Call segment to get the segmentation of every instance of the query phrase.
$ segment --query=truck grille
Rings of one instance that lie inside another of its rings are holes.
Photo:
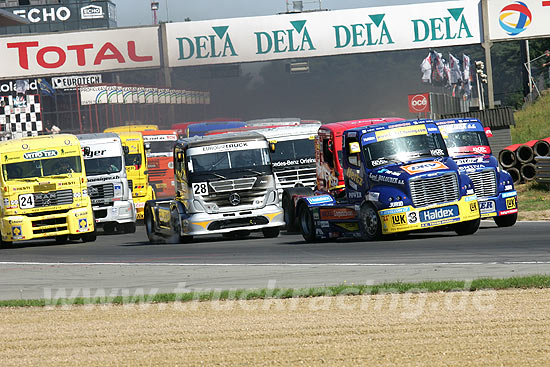
[[[34,196],[35,203],[34,207],[46,207],[51,206],[73,204],[73,193],[71,189],[66,190],[52,191],[45,193],[35,193]]]
[[[114,186],[111,182],[107,184],[97,185],[90,186],[88,190],[89,192],[90,197],[92,200],[97,199],[113,198],[114,196]]]
[[[203,201],[207,203],[214,203],[220,208],[235,208],[236,206],[232,205],[230,201],[230,196],[234,193],[238,194],[239,198],[239,205],[253,205],[256,199],[263,199],[267,193],[267,190],[259,188],[261,189],[237,190],[229,192],[221,193],[211,193],[207,196],[202,197]]]
[[[410,182],[411,198],[415,207],[422,207],[440,203],[455,201],[459,199],[459,193],[458,180],[455,173],[448,173],[440,176],[428,178],[423,177],[411,180]]]
[[[150,178],[163,178],[167,176],[169,174],[168,169],[156,169],[148,168],[148,173]]]
[[[251,190],[257,180],[256,176],[251,178],[246,178],[227,180],[211,182],[209,183],[215,193],[232,192],[238,190]]]
[[[315,187],[316,181],[316,167],[310,168],[304,168],[280,171],[274,172],[282,188],[290,188],[295,186],[300,183],[306,187]]]
[[[496,172],[492,169],[482,171],[470,173],[468,174],[474,185],[475,192],[478,197],[487,197],[496,196],[497,192]]]

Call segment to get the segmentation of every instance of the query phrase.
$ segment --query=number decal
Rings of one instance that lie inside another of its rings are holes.
[[[33,194],[24,194],[19,196],[19,207],[22,209],[29,209],[34,208],[35,204],[34,202],[34,198]]]
[[[194,195],[203,196],[208,195],[208,184],[205,182],[201,182],[203,183],[193,183],[192,186],[193,191]]]

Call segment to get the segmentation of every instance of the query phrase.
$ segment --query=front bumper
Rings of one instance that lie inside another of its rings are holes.
[[[421,208],[415,208],[411,206],[401,207],[381,210],[378,212],[382,225],[382,233],[387,234],[411,231],[441,226],[474,220],[480,218],[478,199],[476,195],[470,195],[462,198],[458,201]]]
[[[78,235],[93,232],[95,228],[94,223],[93,215],[91,207],[74,209],[59,213],[40,216],[34,216],[18,215],[3,217],[1,221],[2,240],[6,241],[19,241],[53,237],[63,235]]]
[[[285,226],[284,219],[283,210],[274,204],[261,209],[251,210],[240,212],[213,214],[202,213],[192,214],[182,219],[182,235],[196,236],[214,234],[221,234],[239,230],[246,230],[250,231],[259,230],[266,228],[281,227]]]
[[[133,201],[114,201],[112,206],[94,206],[93,209],[96,223],[107,223],[112,222],[121,223],[136,222],[136,210]]]
[[[482,219],[513,214],[518,212],[517,201],[517,191],[510,191],[508,192],[501,193],[497,196],[484,198],[479,198],[479,202],[481,217]]]

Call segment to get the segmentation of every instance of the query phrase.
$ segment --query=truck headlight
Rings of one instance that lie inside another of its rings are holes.
[[[201,202],[195,199],[194,201],[193,199],[193,206],[195,210],[195,211],[200,212],[206,212],[206,210],[202,204],[201,203]]]
[[[278,196],[276,191],[272,190],[268,193],[266,203],[266,205],[274,204],[277,202]]]

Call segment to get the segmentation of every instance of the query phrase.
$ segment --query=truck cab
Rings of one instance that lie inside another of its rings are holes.
[[[1,236],[3,245],[8,245],[14,242],[36,239],[53,238],[58,242],[64,242],[70,239],[81,239],[85,242],[95,241],[96,237],[93,213],[88,191],[83,156],[80,143],[76,136],[68,134],[24,138],[0,142],[0,154],[2,158],[0,162],[0,182],[1,186],[0,195]]]
[[[117,134],[120,136],[123,147],[126,147],[124,155],[128,184],[131,191],[136,211],[136,219],[140,220],[144,219],[144,208],[147,201],[155,198],[155,194],[153,189],[149,184],[148,172],[147,168],[146,145],[144,142],[142,134],[138,132],[121,132]]]
[[[195,236],[214,234],[232,235],[247,234],[253,231],[261,231],[265,237],[276,237],[284,224],[275,184],[269,153],[269,145],[265,137],[257,133],[236,133],[204,137],[180,139],[174,150],[174,168],[176,180],[176,195],[174,199],[149,201],[145,209],[145,224],[150,241],[154,242],[163,238],[176,242],[190,241]]]
[[[129,150],[126,146],[123,150],[120,137],[114,133],[97,133],[93,134],[82,134],[77,136],[80,141],[84,154],[84,160],[88,182],[88,193],[91,198],[96,224],[103,227],[105,232],[112,233],[119,229],[126,233],[134,233],[136,229],[136,212],[130,189],[128,185],[124,152]]]
[[[157,198],[172,198],[175,194],[175,188],[173,154],[173,149],[178,139],[178,135],[176,131],[172,130],[155,130],[151,131],[142,131],[144,142],[151,147],[147,151],[147,164],[149,179],[149,184],[152,186]]]
[[[444,138],[450,155],[458,165],[460,171],[466,173],[473,181],[476,194],[478,196],[481,219],[492,218],[499,227],[507,227],[515,224],[518,216],[517,193],[514,188],[513,180],[509,173],[499,167],[498,161],[492,154],[491,148],[483,126],[478,119],[448,119],[435,121],[439,128]]]
[[[417,121],[400,121],[350,129],[344,132],[342,158],[344,174],[345,196],[338,200],[330,194],[301,198],[297,205],[298,219],[303,237],[308,241],[330,238],[349,237],[377,240],[386,235],[440,227],[449,227],[460,235],[475,233],[479,227],[480,217],[477,199],[471,179],[459,170],[457,165],[449,156],[442,135],[432,120]]]
[[[159,129],[158,125],[154,124],[142,124],[140,125],[133,125],[119,126],[108,128],[104,130],[105,133],[110,132],[114,133],[135,132],[149,131],[153,130],[157,130]]]

